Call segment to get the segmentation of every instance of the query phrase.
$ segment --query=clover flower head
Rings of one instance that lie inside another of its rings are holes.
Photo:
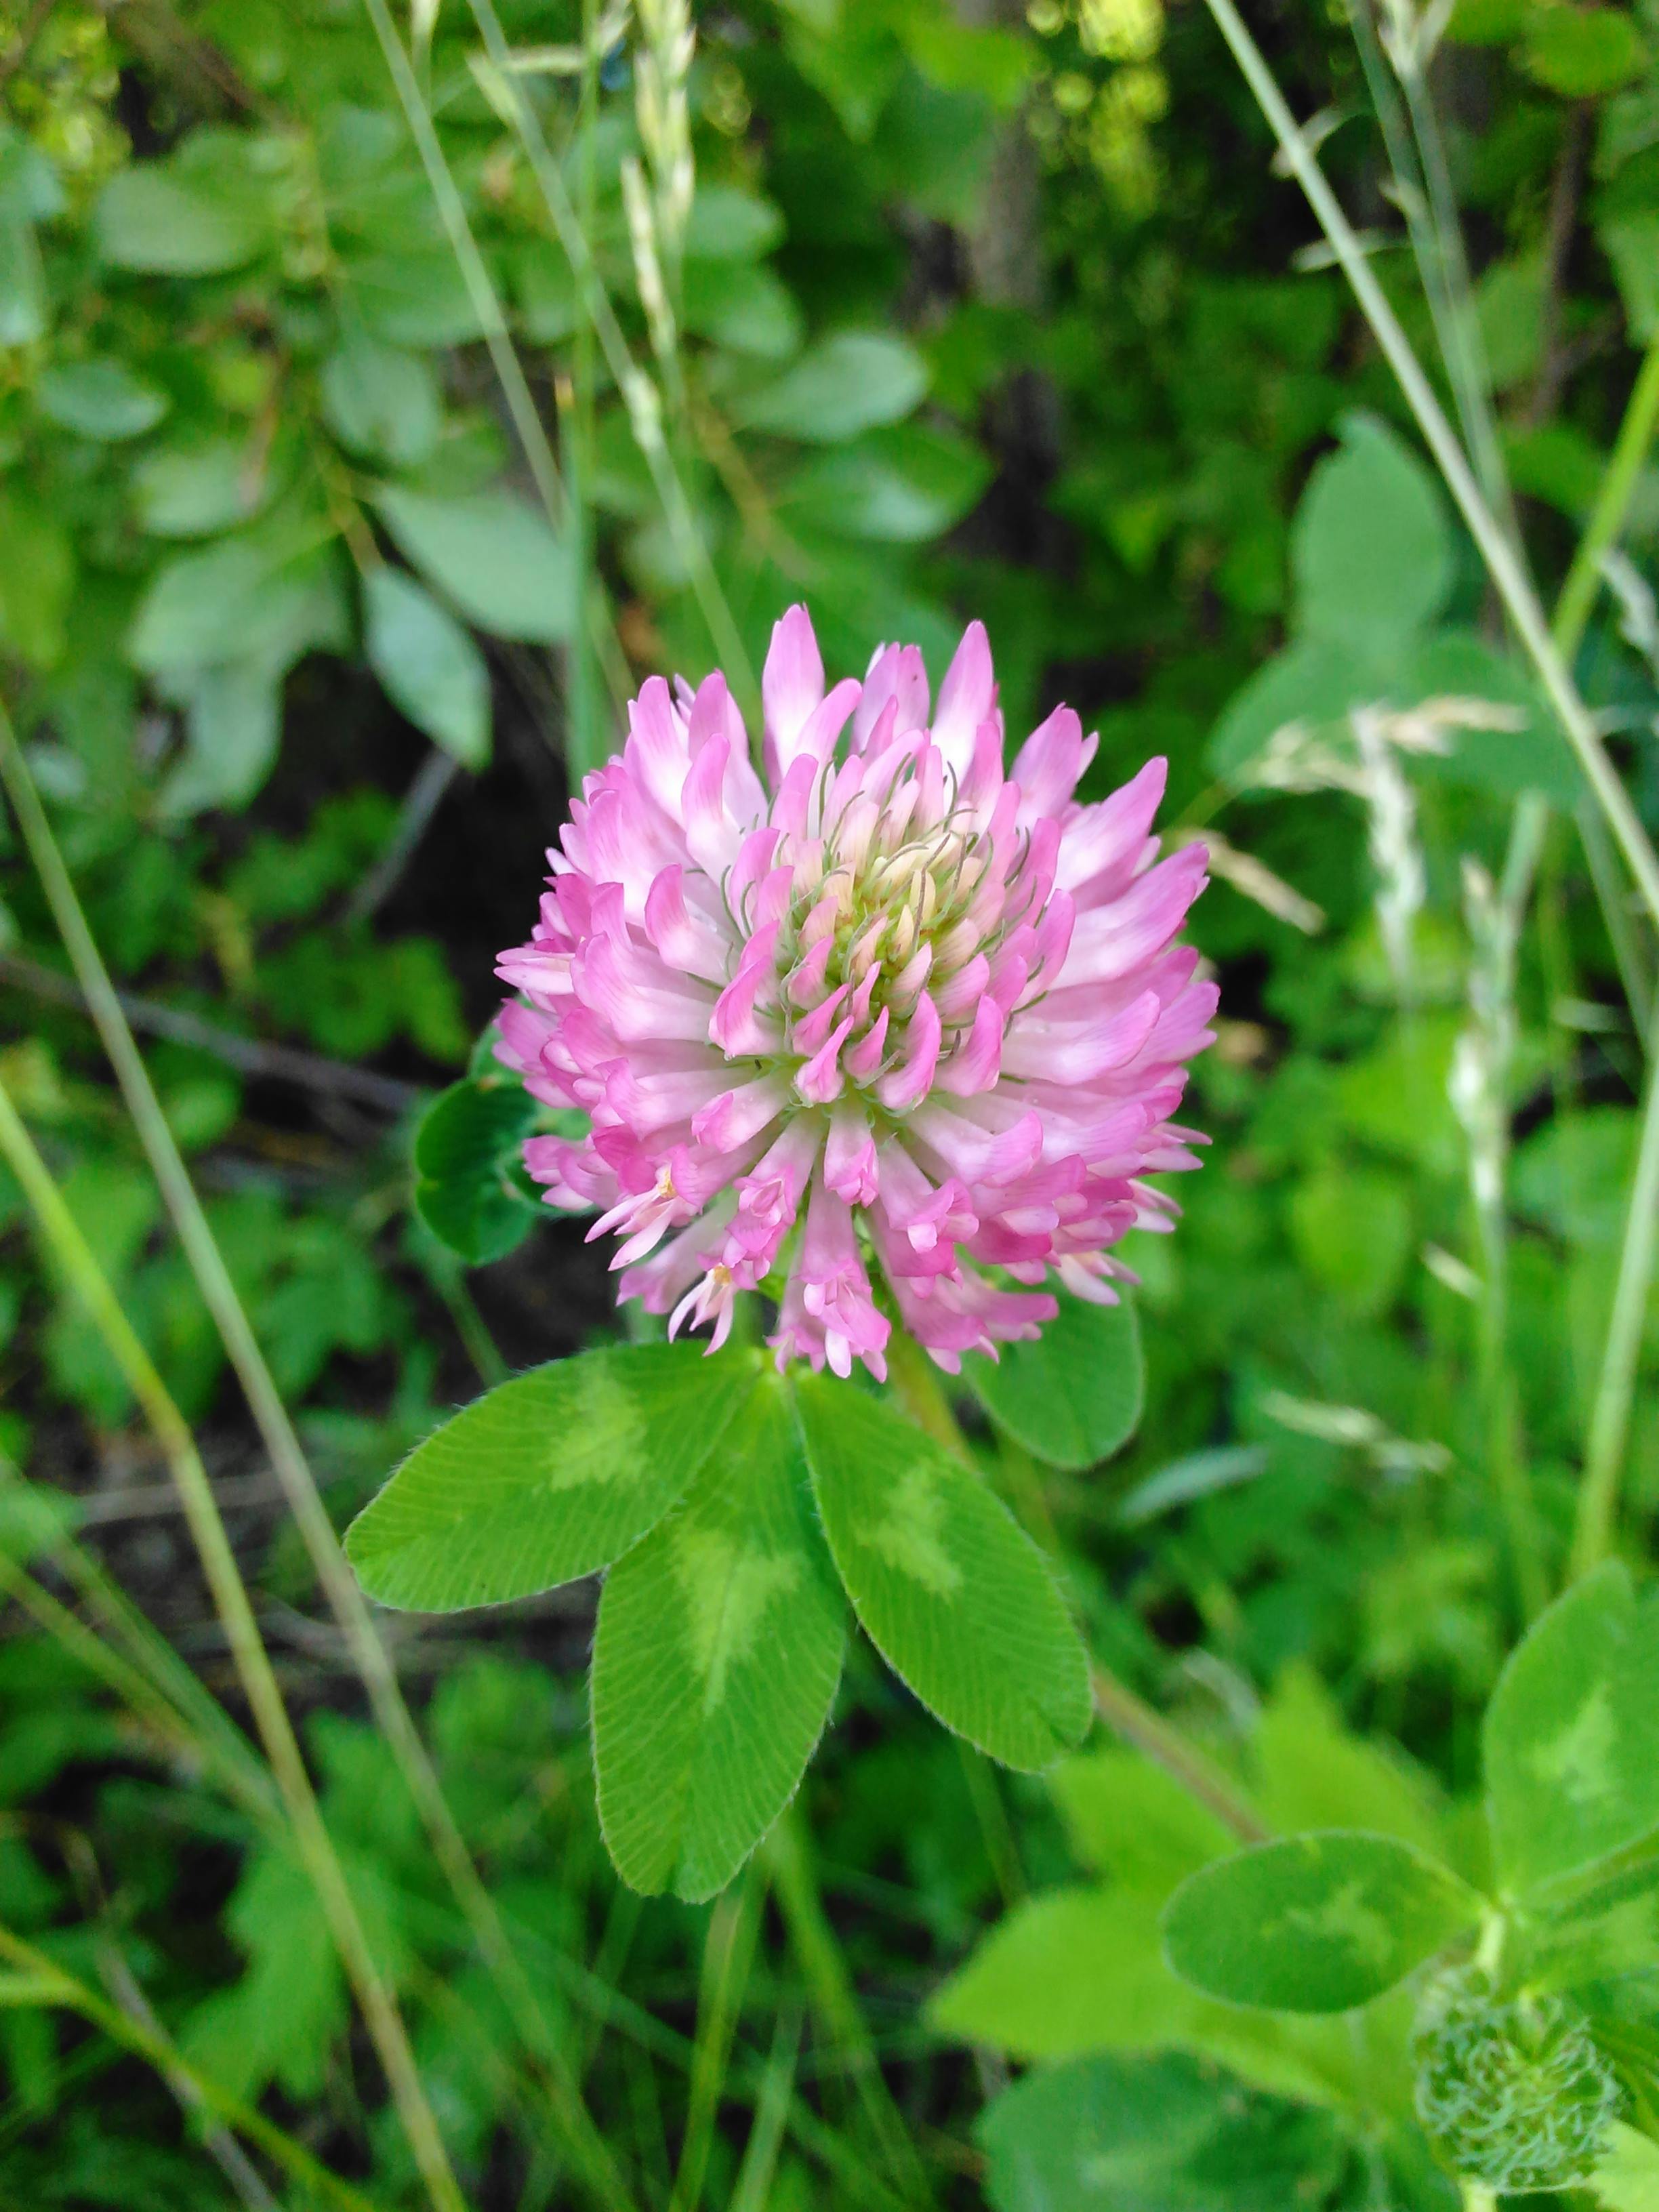
[[[1097,743],[1061,706],[1024,741],[1009,769],[986,631],[969,625],[933,702],[919,649],[883,645],[863,678],[829,688],[810,617],[798,605],[777,623],[764,671],[761,769],[723,676],[696,687],[652,678],[630,708],[629,738],[574,802],[531,941],[502,955],[498,974],[520,995],[501,1011],[499,1054],[542,1100],[589,1115],[586,1137],[532,1136],[525,1160],[554,1206],[600,1212],[590,1236],[617,1235],[621,1295],[725,1341],[738,1292],[766,1285],[779,1306],[775,1351],[845,1375],[858,1358],[879,1379],[895,1317],[950,1372],[967,1352],[1035,1335],[1058,1310],[1045,1280],[1106,1304],[1128,1272],[1111,1250],[1130,1227],[1168,1228],[1176,1209],[1145,1175],[1195,1165],[1192,1134],[1170,1121],[1217,999],[1176,934],[1206,878],[1200,844],[1162,859],[1149,829],[1165,781],[1161,760],[1098,802],[1074,797]]]

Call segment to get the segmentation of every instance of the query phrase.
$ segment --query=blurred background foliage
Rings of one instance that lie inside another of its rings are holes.
[[[650,669],[711,666],[751,692],[764,638],[789,600],[810,600],[833,668],[858,669],[880,638],[914,638],[937,672],[963,618],[989,626],[1012,725],[1065,697],[1100,732],[1103,791],[1154,751],[1171,762],[1169,821],[1209,835],[1218,877],[1195,933],[1224,983],[1190,1116],[1216,1140],[1173,1239],[1139,1242],[1146,1414],[1109,1470],[1043,1474],[1014,1503],[1056,1534],[1096,1645],[1289,1824],[1377,1825],[1477,1859],[1478,1724],[1520,1615],[1492,1500],[1494,1453],[1518,1452],[1546,1564],[1559,1577],[1620,1255],[1653,948],[1616,886],[1599,899],[1568,757],[1503,641],[1473,553],[1206,15],[1192,0],[723,0],[698,21],[682,114],[669,10],[458,0],[16,0],[0,29],[0,653],[33,771],[274,1376],[295,1408],[337,1525],[446,1407],[515,1366],[609,1332],[604,1264],[498,1194],[467,1273],[410,1206],[415,1109],[453,1079],[489,1018],[495,949],[522,936],[572,778],[610,749],[621,702]],[[1002,2209],[1449,2203],[1380,2059],[1358,2089],[1322,2053],[1170,2011],[1144,1899],[1188,1862],[1124,1869],[1141,1823],[1171,1817],[1091,1753],[1050,1786],[992,1774],[857,1661],[806,1818],[720,1904],[644,1903],[618,1888],[599,1845],[579,1686],[592,1608],[566,1597],[388,1638],[468,1842],[634,2203],[739,2207],[975,2203]],[[76,1999],[52,2008],[0,1981],[0,2199],[121,2209],[331,2201],[284,2168],[279,2197],[204,2116],[188,2067],[389,2205],[418,2200],[408,2154],[283,1826],[195,1683],[237,1708],[222,1632],[125,1381],[0,1178],[0,1445],[7,1589],[21,1597],[0,1648],[0,1921],[187,2070],[148,2064]],[[581,2179],[558,2100],[434,1871],[69,977],[15,831],[0,831],[0,1071],[178,1403],[197,1425],[283,1690],[471,2203],[620,2203]],[[1565,0],[1457,0],[1431,73],[1474,265],[1473,310],[1520,523],[1547,585],[1559,582],[1598,494],[1639,353],[1659,336],[1659,19]],[[1380,283],[1426,349],[1433,331],[1374,117],[1376,26],[1308,4],[1259,10],[1258,29],[1299,113],[1318,117]],[[1645,465],[1579,656],[1581,680],[1651,829],[1659,475]],[[1516,794],[1553,803],[1500,1037],[1481,997],[1480,871],[1500,872]],[[1471,1164],[1507,1170],[1507,1362],[1481,1382],[1483,1246]],[[1659,1329],[1650,1304],[1626,1470],[1633,1542],[1659,1511]],[[1390,708],[1370,780],[1319,753],[1363,701]],[[981,2119],[1009,2059],[1074,2057],[1078,2079],[1039,2074]],[[1410,712],[1446,697],[1498,703],[1486,720]]]

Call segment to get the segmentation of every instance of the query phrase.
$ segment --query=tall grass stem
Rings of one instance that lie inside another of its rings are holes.
[[[521,2034],[545,2066],[554,2120],[589,2189],[608,2212],[631,2202],[607,2147],[574,2087],[566,2058],[479,1876],[405,1703],[389,1656],[343,1553],[309,1464],[191,1181],[58,849],[9,716],[0,706],[0,781],[9,793],[38,876],[201,1294],[223,1343],[326,1599],[337,1620],[434,1850],[435,1857]]]
[[[1484,561],[1518,637],[1535,670],[1650,915],[1659,922],[1659,860],[1555,644],[1530,578],[1483,495],[1469,463],[1409,342],[1370,266],[1364,251],[1313,155],[1234,0],[1205,0],[1318,222],[1389,365]]]
[[[1598,1565],[1613,1547],[1619,1482],[1627,1453],[1634,1389],[1659,1248],[1659,1032],[1650,1042],[1645,1097],[1642,1109],[1637,1158],[1603,1358],[1587,1435],[1583,1470],[1578,1493],[1570,1568],[1575,1579]]]
[[[0,1152],[30,1205],[49,1255],[92,1317],[167,1458],[239,1676],[280,1790],[295,1841],[357,1998],[428,2197],[437,2212],[466,2212],[395,1998],[380,1973],[322,1816],[205,1470],[188,1426],[136,1333],[0,1080]]]

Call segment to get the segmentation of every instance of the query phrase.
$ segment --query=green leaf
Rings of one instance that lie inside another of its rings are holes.
[[[0,210],[0,347],[30,346],[44,336],[48,325],[45,276],[34,224],[26,217]]]
[[[1193,1986],[1227,2002],[1297,2012],[1336,2013],[1366,2004],[1389,1990],[1478,1918],[1480,1899],[1439,1863],[1395,1838],[1355,1831],[1324,1831],[1247,1850],[1191,1875],[1170,1901],[1164,1920],[1166,1950],[1172,1968]]]
[[[35,390],[40,410],[59,426],[100,442],[119,442],[142,435],[161,420],[171,404],[167,394],[118,360],[88,360],[46,368]]]
[[[798,1401],[813,1484],[831,1553],[863,1626],[896,1673],[944,1723],[1010,1766],[1045,1767],[1082,1736],[1090,1722],[1091,1703],[1086,1657],[1047,1562],[981,1479],[884,1404],[848,1386],[812,1376],[799,1385]]]
[[[781,280],[771,268],[742,259],[688,262],[684,270],[681,305],[682,319],[688,330],[731,350],[764,360],[785,360],[800,346],[805,326],[801,310]]]
[[[793,1796],[824,1727],[839,1679],[844,1634],[842,1594],[811,1510],[806,1472],[787,1391],[776,1377],[764,1376],[681,1503],[608,1574],[596,1630],[592,1696],[600,1825],[618,1872],[636,1889],[698,1900],[714,1895],[732,1878]]]
[[[899,429],[873,433],[856,444],[812,456],[794,472],[782,490],[781,501],[791,520],[846,538],[917,544],[943,535],[975,506],[990,480],[991,466],[978,447],[961,436],[913,423]]]
[[[1486,1800],[1498,1873],[1506,1887],[1522,1893],[1580,1870],[1659,1829],[1659,1608],[1650,1598],[1638,1602],[1626,1568],[1610,1562],[1574,1586],[1539,1619],[1507,1662],[1487,1710],[1484,1729]]]
[[[1144,1365],[1136,1310],[1126,1302],[1109,1308],[1062,1294],[1058,1316],[1036,1341],[1006,1345],[997,1362],[976,1354],[963,1361],[963,1377],[997,1424],[1045,1463],[1072,1471],[1090,1468],[1121,1449],[1133,1435],[1140,1418],[1144,1395]]]
[[[525,337],[538,344],[556,343],[572,336],[582,319],[576,281],[567,256],[552,240],[531,237],[517,242],[507,253],[505,265]]]
[[[771,252],[784,236],[784,218],[776,205],[741,186],[728,183],[705,183],[699,180],[683,241],[686,260],[757,260]]]
[[[1342,723],[1354,705],[1389,696],[1396,664],[1317,638],[1296,640],[1258,670],[1234,696],[1219,720],[1206,748],[1206,760],[1212,771],[1237,787],[1249,787],[1261,756],[1278,730],[1297,722],[1316,732],[1329,725]]]
[[[1603,2212],[1659,2212],[1659,2142],[1617,2120],[1610,2127],[1602,2155],[1590,2176],[1587,2186]]]
[[[1521,58],[1524,69],[1539,82],[1568,100],[1597,99],[1616,91],[1640,75],[1648,63],[1648,49],[1634,21],[1624,11],[1608,7],[1568,4],[1568,0],[1549,0],[1528,14]]]
[[[928,380],[926,366],[919,354],[902,338],[877,332],[842,331],[817,343],[775,381],[737,404],[733,416],[741,427],[808,443],[834,444],[910,414],[926,392]]]
[[[167,780],[161,796],[161,811],[168,819],[183,820],[210,808],[240,809],[258,792],[274,764],[280,740],[283,667],[282,657],[266,653],[175,673],[167,683],[167,694],[185,708],[188,750]]]
[[[1248,2091],[1213,2066],[1184,2053],[1152,2056],[1097,2054],[1030,2073],[989,2105],[975,2131],[987,2158],[986,2191],[994,2212],[1283,2212],[1291,2204],[1325,2203],[1351,2155],[1347,2142],[1331,2116]]]
[[[295,656],[308,644],[334,635],[338,611],[337,579],[325,548],[309,545],[288,527],[260,525],[195,551],[173,556],[157,571],[137,608],[126,648],[135,665],[155,675],[234,660],[248,662],[265,654]]]
[[[1628,1108],[1608,1104],[1588,1106],[1544,1122],[1516,1148],[1513,1183],[1514,1204],[1518,1213],[1571,1244],[1612,1254],[1620,1249],[1637,1150],[1638,1115]]]
[[[608,1566],[659,1521],[705,1463],[754,1385],[755,1364],[740,1353],[706,1361],[699,1346],[658,1345],[594,1351],[531,1371],[491,1390],[438,1430],[409,1457],[349,1529],[345,1547],[366,1592],[386,1605],[428,1611],[452,1611],[531,1595]]]
[[[118,171],[106,185],[96,210],[95,230],[99,248],[105,260],[120,268],[165,275],[198,276],[238,269],[251,260],[270,242],[269,217],[254,202],[215,193],[209,179],[173,163],[148,162]]]
[[[492,635],[537,642],[557,642],[568,637],[574,618],[574,584],[569,553],[538,513],[503,488],[458,496],[444,496],[386,485],[376,495],[376,503],[398,549],[470,623]]]
[[[1437,485],[1424,465],[1396,434],[1374,418],[1353,414],[1341,426],[1343,446],[1316,467],[1297,514],[1291,538],[1297,634],[1354,650],[1389,651],[1432,621],[1443,609],[1452,582],[1455,548]]]
[[[260,501],[265,488],[265,471],[251,466],[245,443],[234,438],[216,438],[186,446],[167,446],[143,454],[133,469],[131,481],[140,524],[151,536],[186,538],[211,536],[249,518]]]
[[[1282,1832],[1340,1827],[1383,1832],[1434,1856],[1442,1844],[1437,1802],[1431,1779],[1392,1744],[1369,1741],[1347,1729],[1334,1699],[1310,1668],[1296,1663],[1284,1669],[1261,1715],[1252,1744],[1257,1784],[1255,1796],[1270,1828]]]
[[[519,1085],[497,1074],[461,1081],[441,1093],[422,1116],[414,1139],[415,1204],[422,1219],[441,1241],[470,1265],[485,1264],[515,1249],[533,1226],[540,1211],[537,1198],[523,1183],[521,1145],[538,1121],[537,1102]]]
[[[1222,1824],[1172,1778],[1139,1753],[1113,1747],[1067,1760],[1054,1771],[1051,1781],[1074,1853],[1091,1868],[1159,1902],[1186,1876],[1235,1848],[1234,1839]]]
[[[369,662],[386,692],[408,719],[467,768],[478,769],[487,762],[489,751],[490,703],[489,672],[470,634],[411,577],[384,563],[371,571],[363,582],[365,643]]]
[[[1598,240],[1612,264],[1632,341],[1645,346],[1659,335],[1659,209],[1633,209],[1604,217],[1596,226]]]
[[[934,2029],[1028,2059],[1058,2059],[1095,2050],[1191,2049],[1219,2058],[1261,2087],[1317,2101],[1330,2101],[1333,2074],[1340,2078],[1343,2035],[1322,2021],[1245,2011],[1201,1995],[1176,1977],[1164,1955],[1157,1892],[1067,1887],[1023,1900],[998,1922],[967,1963],[939,1990],[927,2009]]]
[[[392,346],[428,349],[465,343],[483,334],[477,310],[455,258],[446,244],[346,258],[342,267],[349,306],[372,336]]]
[[[411,466],[427,458],[437,443],[442,425],[442,402],[437,380],[428,363],[413,353],[376,343],[362,332],[349,331],[325,362],[319,376],[324,416],[337,437],[349,451],[398,466]]]
[[[1362,1317],[1379,1314],[1393,1304],[1413,1255],[1413,1223],[1409,1200],[1401,1180],[1382,1170],[1333,1160],[1316,1167],[1294,1189],[1289,1208],[1289,1224],[1296,1254],[1310,1275],[1347,1310]]]
[[[1401,706],[1434,698],[1474,699],[1510,710],[1518,727],[1453,729],[1445,732],[1445,752],[1413,755],[1409,771],[1415,776],[1474,787],[1508,798],[1527,790],[1537,790],[1564,811],[1572,811],[1587,794],[1581,769],[1529,678],[1516,663],[1474,634],[1449,629],[1425,640],[1413,651],[1390,692]]]

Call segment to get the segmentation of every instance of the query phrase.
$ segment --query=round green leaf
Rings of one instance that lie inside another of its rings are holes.
[[[486,763],[489,748],[490,702],[489,672],[469,632],[411,576],[383,564],[371,571],[363,582],[365,646],[369,662],[390,698],[411,721],[465,766],[476,769]]]
[[[62,427],[99,442],[119,442],[143,434],[162,419],[171,404],[166,393],[117,360],[89,360],[50,368],[42,374],[35,392],[41,410]]]
[[[1192,1875],[1171,1899],[1163,1920],[1166,1952],[1174,1971],[1197,1989],[1232,2003],[1295,2012],[1328,2013],[1348,2010],[1373,2001],[1475,1921],[1481,1900],[1449,1871],[1412,1846],[1391,1838],[1355,1831],[1323,1831],[1243,1851]]]
[[[944,1723],[1006,1765],[1030,1770],[1047,1766],[1079,1739],[1090,1723],[1091,1699],[1086,1657],[1048,1564],[1000,1501],[976,1475],[884,1403],[848,1385],[812,1376],[799,1385],[798,1403],[811,1478],[832,1556],[865,1630],[897,1674]]]
[[[520,1150],[538,1116],[537,1103],[520,1085],[498,1075],[452,1085],[428,1108],[416,1129],[414,1149],[416,1209],[433,1234],[471,1266],[500,1258],[520,1244],[539,1215],[538,1200],[523,1186]]]
[[[1627,13],[1612,7],[1570,5],[1566,0],[1548,0],[1528,15],[1522,49],[1523,67],[1539,82],[1568,100],[1597,99],[1616,91],[1642,73],[1649,56],[1638,25]]]
[[[325,416],[335,434],[350,451],[403,467],[423,460],[436,443],[442,426],[442,404],[437,380],[429,364],[415,353],[380,344],[360,331],[348,334],[323,365],[319,381]]]
[[[1486,1713],[1483,1737],[1487,1805],[1498,1870],[1506,1885],[1522,1892],[1583,1869],[1659,1829],[1659,1603],[1638,1600],[1624,1565],[1611,1562],[1575,1585],[1541,1615],[1504,1666]]]
[[[1133,1435],[1139,1420],[1144,1395],[1144,1364],[1137,1317],[1133,1305],[1103,1306],[1062,1296],[1059,1315],[1036,1341],[1006,1345],[997,1362],[976,1354],[963,1361],[963,1377],[997,1425],[1045,1463],[1072,1471],[1091,1468],[1121,1449]]]
[[[534,1595],[607,1566],[657,1522],[705,1462],[753,1387],[756,1363],[741,1353],[706,1360],[699,1346],[658,1345],[609,1348],[544,1366],[497,1387],[457,1415],[415,1450],[349,1530],[345,1549],[368,1595],[389,1606],[426,1611],[457,1610]]]
[[[118,267],[161,274],[198,276],[236,269],[251,260],[270,240],[270,222],[258,206],[215,195],[202,181],[160,163],[143,163],[117,172],[104,189],[96,212],[96,240],[105,260]]]
[[[183,445],[169,445],[146,453],[133,468],[131,483],[141,526],[150,536],[187,538],[213,535],[247,519],[263,495],[267,476],[262,469],[250,475],[248,453],[243,441],[217,437]]]
[[[1252,2093],[1199,2057],[1173,2051],[1155,2056],[1098,2053],[1030,2073],[988,2107],[975,2131],[988,2158],[985,2187],[993,2212],[1285,2212],[1289,2206],[1324,2201],[1352,2154],[1334,2116],[1285,2100]]]
[[[1348,648],[1387,649],[1431,622],[1443,609],[1452,582],[1455,549],[1441,495],[1427,468],[1393,431],[1374,418],[1355,414],[1342,423],[1342,447],[1316,466],[1297,511],[1292,537],[1296,630]]]
[[[594,1645],[592,1700],[599,1817],[617,1869],[635,1889],[704,1899],[726,1885],[791,1798],[825,1724],[840,1674],[844,1633],[842,1594],[811,1510],[806,1472],[787,1396],[776,1377],[764,1377],[680,1504],[611,1571],[605,1585]]]

